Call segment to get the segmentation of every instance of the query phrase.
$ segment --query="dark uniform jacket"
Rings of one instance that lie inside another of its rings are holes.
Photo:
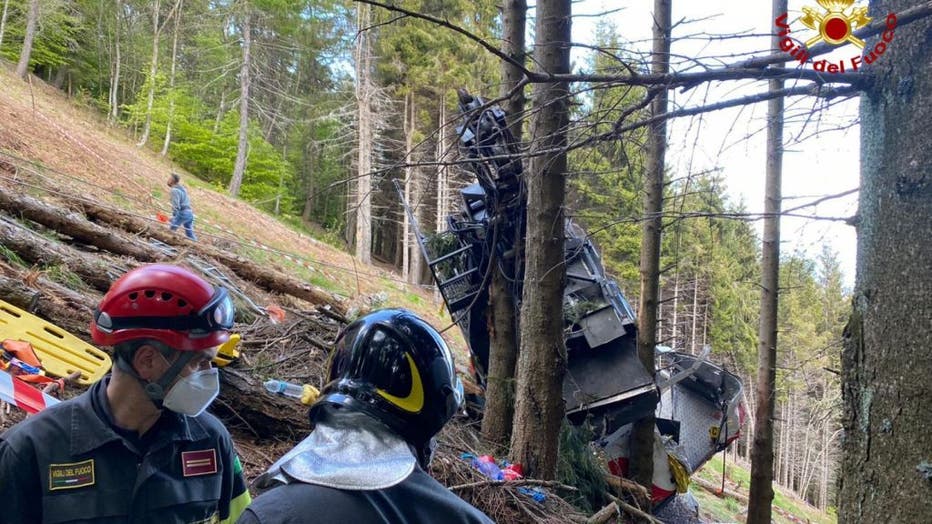
[[[79,523],[209,523],[235,520],[250,500],[229,433],[215,417],[206,413],[192,419],[166,410],[156,424],[140,438],[135,432],[128,432],[114,425],[106,395],[107,376],[80,396],[50,407],[18,424],[0,436],[0,524]]]
[[[389,488],[380,490],[342,490],[318,485],[296,482],[274,488],[256,498],[239,519],[236,524],[380,524],[384,523],[397,524],[487,524],[493,522],[489,517],[454,494],[416,466],[414,470],[403,482]]]

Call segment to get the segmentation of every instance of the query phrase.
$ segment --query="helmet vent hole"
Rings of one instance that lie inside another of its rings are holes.
[[[133,292],[129,294],[128,297],[130,300],[134,301],[138,299],[138,294],[137,292]]]
[[[144,293],[146,297],[147,298],[153,298],[155,295],[155,291],[153,290],[146,290]]]
[[[165,292],[164,291],[161,295],[162,300],[168,302],[166,301],[170,301],[172,297],[171,293]]]
[[[184,300],[183,299],[179,299],[177,303],[178,306],[182,308],[186,306],[187,304],[188,303]]]

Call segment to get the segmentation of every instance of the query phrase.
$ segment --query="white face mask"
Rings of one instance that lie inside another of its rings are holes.
[[[217,396],[219,392],[219,375],[217,367],[205,370],[200,370],[178,380],[169,390],[162,402],[163,407],[172,411],[185,415],[193,417],[200,415],[212,402]]]

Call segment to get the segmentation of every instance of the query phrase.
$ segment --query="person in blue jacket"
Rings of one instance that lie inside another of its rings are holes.
[[[184,227],[185,235],[191,240],[196,241],[197,239],[193,229],[194,215],[186,188],[180,182],[180,176],[175,173],[171,173],[168,182],[171,191],[170,198],[172,209],[172,215],[170,223],[170,230],[175,231],[180,226]]]

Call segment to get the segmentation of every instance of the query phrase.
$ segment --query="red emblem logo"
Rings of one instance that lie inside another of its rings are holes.
[[[215,449],[207,450],[182,452],[182,468],[184,477],[205,475],[217,473],[218,469]]]

